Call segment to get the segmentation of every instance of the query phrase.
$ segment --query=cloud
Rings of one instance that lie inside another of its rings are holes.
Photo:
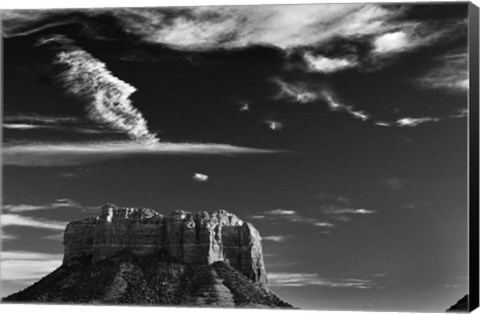
[[[278,209],[274,209],[276,210],[272,210],[265,212],[265,214],[274,215],[295,215],[296,213],[296,211],[290,210]]]
[[[56,202],[45,204],[36,205],[28,204],[7,204],[2,206],[2,209],[7,212],[13,213],[28,212],[33,211],[53,209],[62,208],[84,208],[81,204],[70,199],[58,199],[54,201]]]
[[[452,118],[461,118],[468,117],[469,111],[468,109],[464,108],[460,109],[459,109],[456,114],[453,114],[448,117]]]
[[[153,144],[159,141],[155,134],[151,133],[148,129],[147,122],[143,116],[132,104],[129,96],[137,90],[134,87],[116,77],[107,69],[105,64],[97,59],[87,52],[79,48],[69,48],[69,50],[59,52],[54,60],[54,64],[63,66],[63,70],[59,75],[60,80],[69,93],[79,97],[86,101],[86,109],[88,118],[98,123],[126,133],[134,140],[147,144]]]
[[[327,209],[323,211],[328,214],[341,215],[347,214],[360,215],[358,214],[363,215],[372,214],[376,212],[377,211],[365,209],[361,209],[341,208],[329,208],[331,209]]]
[[[225,155],[240,154],[253,154],[276,153],[280,151],[251,148],[236,146],[225,144],[193,143],[171,143],[165,142],[149,145],[144,145],[138,142],[126,141],[106,141],[102,142],[55,143],[4,143],[2,150],[3,165],[32,166],[58,166],[81,165],[116,158],[135,155],[189,154],[221,154]]]
[[[270,129],[274,131],[281,131],[284,127],[283,123],[279,122],[280,121],[266,120],[265,122]]]
[[[37,281],[60,266],[63,258],[62,254],[52,254],[27,251],[1,251],[1,262],[0,262],[2,273],[1,281],[12,281],[20,283],[23,285],[28,285]]]
[[[17,226],[37,228],[55,230],[64,230],[67,224],[67,222],[58,221],[39,218],[28,217],[15,214],[7,213],[2,213],[0,219],[2,227],[11,226]]]
[[[290,223],[294,223],[305,224],[315,227],[321,228],[328,227],[334,227],[334,225],[328,222],[323,221],[316,218],[308,218],[301,215],[297,213],[298,212],[293,210],[279,209],[275,209],[273,210],[260,212],[260,214],[252,215],[251,218],[254,219],[261,219],[274,222],[282,221]]]
[[[376,285],[374,281],[366,279],[327,279],[322,277],[315,273],[291,273],[283,272],[275,273],[276,272],[268,274],[269,282],[269,286],[274,287],[294,287],[317,286],[323,286],[335,288],[348,288],[367,289],[372,288]]]
[[[396,31],[398,32],[387,33],[379,36],[375,38],[373,43],[374,47],[373,53],[386,53],[399,52],[408,49],[411,44],[409,41],[408,36],[404,31]]]
[[[320,55],[314,56],[310,53],[304,53],[304,58],[307,63],[309,71],[315,72],[328,73],[332,73],[354,67],[358,64],[354,61],[342,58],[328,58]]]
[[[427,117],[417,118],[406,117],[404,118],[399,119],[395,122],[397,126],[402,127],[415,127],[421,124],[423,124],[429,122],[437,122],[441,120],[440,118]]]
[[[355,109],[351,106],[346,105],[341,103],[337,100],[335,98],[334,94],[330,91],[323,91],[322,95],[324,99],[327,103],[329,107],[332,111],[339,111],[348,113],[350,115],[355,118],[360,119],[363,121],[365,121],[369,119],[369,115],[362,111],[354,110]]]
[[[443,56],[436,61],[437,65],[434,69],[432,69],[423,76],[415,81],[416,83],[425,88],[440,89],[446,89],[456,91],[464,92],[468,90],[469,86],[468,61],[468,56],[466,52],[464,53],[451,53]]]
[[[306,90],[308,89],[300,84],[294,84],[288,83],[279,79],[275,79],[274,82],[278,85],[280,89],[279,94],[275,97],[280,98],[287,98],[300,103],[307,103],[315,101],[319,97],[316,93]]]
[[[251,111],[250,105],[247,103],[242,103],[239,108],[239,110],[240,112]]]
[[[21,123],[30,124],[47,125],[72,124],[76,124],[84,122],[83,120],[75,117],[67,116],[49,116],[37,114],[8,114],[3,117],[4,122],[11,123]]]
[[[273,235],[271,236],[266,236],[262,237],[262,240],[266,241],[279,242],[284,242],[289,238],[292,236],[282,235]]]
[[[192,175],[192,180],[199,182],[205,182],[209,180],[209,177],[207,175],[200,173],[194,173],[193,177]]]
[[[125,29],[136,34],[146,41],[170,45],[180,49],[194,50],[225,48],[229,49],[243,47],[255,44],[270,45],[285,49],[298,46],[311,45],[327,40],[346,29],[344,18],[349,15],[355,15],[360,21],[362,17],[355,13],[362,5],[323,4],[325,5],[296,5],[292,6],[278,5],[262,6],[261,9],[256,6],[197,7],[180,10],[172,19],[164,10],[134,9],[112,11],[123,23]]]
[[[330,223],[326,222],[315,222],[314,225],[318,227],[334,227],[334,225]]]

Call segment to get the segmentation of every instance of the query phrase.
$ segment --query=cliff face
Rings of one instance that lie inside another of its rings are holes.
[[[161,252],[166,254],[178,263],[208,265],[219,261],[224,262],[250,279],[264,286],[268,285],[264,266],[261,243],[261,238],[258,231],[249,223],[244,222],[234,215],[222,210],[214,212],[198,212],[174,211],[170,215],[164,216],[150,209],[140,208],[124,208],[109,204],[102,206],[102,211],[100,216],[69,223],[64,233],[64,265],[68,266],[73,265],[85,257],[91,257],[93,262],[107,259],[120,252],[127,251],[137,256],[151,255]]]
[[[65,251],[63,264],[57,269],[29,287],[3,299],[8,302],[84,303],[119,304],[181,305],[196,306],[293,308],[289,304],[280,299],[265,287],[267,280],[264,268],[260,235],[252,225],[225,211],[191,213],[183,211],[175,211],[166,217],[150,209],[138,208],[124,208],[109,204],[103,206],[100,216],[69,223],[64,234]]]

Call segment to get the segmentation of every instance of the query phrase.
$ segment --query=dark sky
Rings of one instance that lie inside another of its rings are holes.
[[[165,214],[179,208],[192,211],[225,209],[254,224],[261,234],[271,289],[283,299],[303,309],[387,311],[443,311],[468,292],[467,243],[467,88],[467,4],[413,5],[337,4],[329,5],[262,6],[137,9],[5,11],[3,17],[3,122],[2,297],[27,286],[60,265],[62,256],[62,232],[66,222],[96,215],[100,206],[108,201],[123,206],[149,207]]]

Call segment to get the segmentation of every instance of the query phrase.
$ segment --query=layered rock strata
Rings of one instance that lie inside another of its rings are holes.
[[[69,223],[66,228],[64,235],[64,265],[73,265],[86,256],[91,256],[93,262],[110,258],[120,252],[127,251],[139,256],[151,255],[161,252],[166,254],[180,263],[208,265],[218,261],[224,262],[254,281],[264,286],[268,285],[264,266],[260,234],[250,223],[244,222],[234,215],[223,210],[212,212],[190,212],[179,210],[165,216],[153,210],[144,208],[129,208],[121,207],[111,204],[107,204],[102,207],[100,216]]]

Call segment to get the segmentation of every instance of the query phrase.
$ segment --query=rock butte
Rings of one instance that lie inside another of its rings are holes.
[[[99,260],[106,259],[122,251],[128,251],[139,256],[145,256],[160,252],[164,252],[180,263],[209,265],[218,261],[223,261],[249,278],[263,286],[267,286],[267,279],[263,259],[260,233],[250,223],[244,222],[234,215],[223,210],[212,212],[189,212],[181,210],[177,210],[166,216],[148,208],[129,208],[121,207],[111,204],[107,204],[102,207],[100,216],[69,223],[66,228],[64,235],[64,265],[74,265],[77,261],[86,256],[91,256],[94,262]]]

